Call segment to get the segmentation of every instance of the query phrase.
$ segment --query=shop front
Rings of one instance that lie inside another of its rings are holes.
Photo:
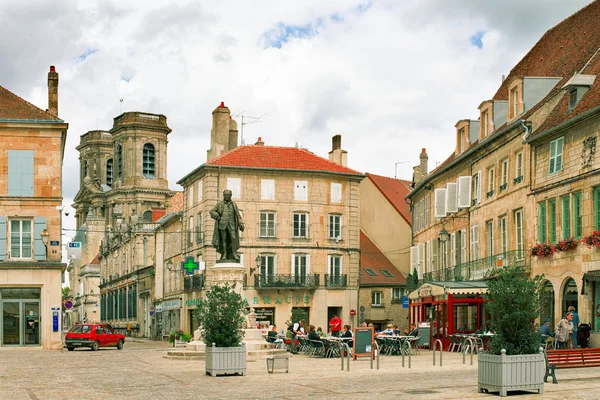
[[[167,336],[172,332],[182,329],[181,319],[181,315],[182,303],[181,298],[173,298],[171,299],[167,299],[162,302],[162,335]]]
[[[446,282],[429,282],[422,285],[409,295],[409,321],[419,326],[428,326],[430,334],[429,342],[430,348],[437,339],[441,340],[444,349],[448,349],[450,342],[449,336],[459,333],[473,333],[487,329],[487,316],[483,294],[487,292],[487,283],[483,281],[448,281]]]

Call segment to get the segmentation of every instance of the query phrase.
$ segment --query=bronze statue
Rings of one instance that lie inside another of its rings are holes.
[[[210,211],[211,217],[216,221],[213,235],[212,244],[221,255],[220,260],[232,260],[239,263],[239,259],[237,252],[240,247],[238,230],[243,231],[244,227],[239,210],[235,202],[231,201],[232,192],[229,190],[224,190],[223,195],[223,200],[218,202]]]

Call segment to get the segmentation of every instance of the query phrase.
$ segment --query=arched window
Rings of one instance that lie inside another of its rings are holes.
[[[87,175],[88,177],[88,165],[87,161],[84,161],[83,168],[83,177],[84,179]]]
[[[123,146],[119,145],[117,147],[117,160],[118,166],[117,164],[118,172],[118,178],[121,179],[123,174],[122,175],[123,169],[123,152],[122,147]]]
[[[142,217],[144,221],[152,221],[152,211],[148,210],[143,213],[143,217]]]
[[[541,299],[542,303],[541,307],[540,322],[541,325],[547,321],[551,322],[551,327],[555,327],[554,318],[555,294],[553,286],[550,281],[546,281],[543,286]]]
[[[155,178],[155,150],[152,144],[148,143],[143,146],[143,176],[146,178]]]
[[[111,158],[112,159],[108,159],[106,163],[106,183],[108,186],[112,186],[113,176],[113,159]]]
[[[569,307],[572,306],[578,309],[578,295],[577,284],[573,278],[568,278],[564,287],[563,293],[562,310],[561,317],[565,316],[567,312]]]

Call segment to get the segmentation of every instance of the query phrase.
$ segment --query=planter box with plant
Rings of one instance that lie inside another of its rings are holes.
[[[530,250],[530,255],[533,256],[540,258],[551,258],[555,251],[555,247],[549,244],[545,243],[540,243],[542,244],[535,244]]]
[[[582,242],[589,248],[596,247],[600,247],[600,231],[593,231],[590,235],[586,236],[583,237]]]
[[[486,297],[487,308],[490,315],[490,325],[495,334],[490,341],[490,352],[480,354],[478,358],[478,386],[479,392],[488,391],[499,392],[501,396],[506,396],[508,391],[521,390],[538,390],[539,394],[543,393],[544,361],[543,351],[540,347],[541,339],[534,322],[539,315],[542,277],[529,278],[523,266],[513,266],[500,269],[496,278],[488,282],[488,293]]]
[[[580,242],[576,239],[571,237],[560,241],[555,245],[555,251],[560,252],[567,252],[574,251],[577,247],[579,243]]]
[[[192,335],[188,333],[181,330],[177,330],[170,333],[168,338],[169,342],[173,344],[173,347],[179,347],[184,346],[192,339]]]
[[[246,323],[246,304],[242,296],[234,291],[235,285],[230,286],[226,284],[221,286],[214,286],[207,292],[205,297],[197,307],[194,313],[195,320],[202,329],[201,337],[206,345],[205,356],[205,373],[211,376],[233,374],[246,375],[246,347],[241,344],[243,333]]]

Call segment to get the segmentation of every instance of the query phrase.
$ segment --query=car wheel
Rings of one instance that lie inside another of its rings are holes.
[[[99,343],[97,341],[93,343],[91,347],[92,352],[93,351],[97,351],[99,347]]]
[[[119,340],[116,347],[117,347],[118,350],[122,350],[123,348],[124,342],[123,340]]]
[[[74,351],[74,347],[69,347],[71,346],[67,347],[68,351]]]

